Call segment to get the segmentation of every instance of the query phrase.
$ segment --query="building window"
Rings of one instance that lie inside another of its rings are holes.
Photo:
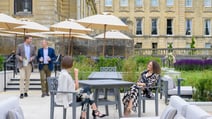
[[[204,7],[211,7],[212,5],[212,1],[210,0],[204,0]]]
[[[111,0],[105,0],[105,6],[111,7],[112,6],[112,2],[114,1]]]
[[[206,21],[205,19],[204,26],[204,35],[210,35],[211,33],[211,31],[210,28],[211,30],[210,25],[211,27],[210,21],[208,18]]]
[[[186,6],[187,7],[192,7],[192,0],[186,0],[186,4],[185,2]]]
[[[211,43],[205,43],[205,48],[212,48],[211,45]]]
[[[137,48],[142,48],[142,42],[137,42],[134,47]]]
[[[156,7],[159,5],[158,0],[151,0],[151,6]]]
[[[135,6],[137,7],[141,7],[142,5],[142,0],[135,0]]]
[[[123,7],[127,7],[128,5],[128,0],[120,0],[120,6]]]
[[[192,31],[192,23],[191,19],[187,19],[186,22],[186,35],[191,35]]]
[[[152,19],[152,27],[151,34],[153,35],[157,35],[158,34],[157,27],[157,19]]]
[[[32,0],[14,0],[14,14],[18,15],[19,14],[32,14]]]
[[[173,6],[174,4],[174,0],[167,0],[167,6]]]
[[[167,35],[173,35],[173,31],[172,24],[173,20],[171,19],[167,19]]]
[[[142,35],[142,19],[140,18],[136,18],[136,35]]]

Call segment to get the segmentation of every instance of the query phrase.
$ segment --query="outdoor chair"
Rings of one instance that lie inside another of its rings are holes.
[[[100,67],[100,72],[116,72],[116,67]]]
[[[57,91],[58,86],[58,82],[57,77],[48,77],[47,79],[50,95],[50,119],[54,119],[54,108],[57,107],[63,107],[63,105],[59,105],[55,103],[55,97],[57,93],[69,93],[73,95],[73,99],[71,104],[68,106],[72,107],[72,119],[76,119],[76,109],[77,107],[82,105],[82,102],[77,102],[76,100],[77,92],[69,92],[61,91]],[[65,108],[63,108],[63,119],[66,119],[66,115],[67,109]],[[89,107],[86,109],[88,109],[87,112],[87,119],[89,119]]]
[[[158,80],[155,86],[153,87],[152,88],[152,92],[156,92],[154,94],[154,96],[150,97],[152,98],[146,97],[147,96],[141,94],[141,88],[139,88],[139,89],[138,93],[139,91],[138,98],[138,117],[141,117],[141,102],[142,100],[143,113],[145,113],[146,104],[146,100],[154,100],[155,102],[155,115],[158,116],[158,109],[159,105],[158,98],[158,94],[160,89],[161,83],[161,78],[159,75]]]
[[[192,86],[181,86],[181,81],[183,81],[183,79],[179,78],[177,80],[177,87],[176,84],[175,80],[171,77],[167,75],[166,75],[162,77],[162,84],[163,86],[161,92],[161,99],[163,94],[165,98],[165,103],[168,104],[168,98],[173,95],[177,95],[184,98],[192,98],[193,93],[193,89]]]
[[[98,98],[99,101],[103,101],[108,99],[108,93],[111,92],[114,94],[116,93],[114,91],[116,90],[110,89],[99,89],[95,91],[98,91],[100,93],[99,97],[102,93],[104,95]],[[100,72],[116,72],[116,67],[100,67]],[[106,114],[107,115],[109,115],[109,110],[108,105],[105,106]],[[117,109],[117,104],[116,107]]]

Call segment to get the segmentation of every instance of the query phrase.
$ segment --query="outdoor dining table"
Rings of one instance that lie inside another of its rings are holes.
[[[116,104],[118,107],[119,117],[122,117],[121,101],[120,96],[120,88],[124,88],[129,87],[134,83],[132,82],[121,80],[105,79],[103,80],[79,80],[79,82],[80,86],[85,87],[90,87],[90,88],[95,90],[94,93],[94,100],[97,106],[100,105],[107,105]],[[107,100],[98,100],[99,94],[99,90],[97,89],[101,89],[104,88],[112,88],[116,91],[114,92],[115,94],[115,100],[113,101],[105,99]]]
[[[93,80],[106,79],[111,79],[122,80],[122,77],[121,72],[92,72],[88,77],[89,80]]]

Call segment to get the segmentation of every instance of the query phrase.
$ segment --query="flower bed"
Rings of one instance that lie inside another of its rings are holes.
[[[174,64],[175,69],[180,70],[201,70],[208,69],[212,69],[212,59],[203,60],[197,59],[183,59],[181,60],[177,60]]]

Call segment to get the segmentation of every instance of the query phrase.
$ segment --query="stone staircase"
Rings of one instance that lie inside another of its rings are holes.
[[[40,74],[38,71],[37,71],[35,71],[31,73],[30,79],[30,83],[29,90],[41,90]],[[19,90],[19,86],[20,74],[18,73],[15,77],[10,79],[10,82],[9,80],[6,86],[6,90]],[[53,71],[51,76],[55,76],[55,75]]]
[[[7,83],[6,90],[19,90],[19,80],[21,79],[17,78],[11,78],[13,79],[9,79],[11,80]],[[32,79],[31,77],[30,82],[29,90],[41,90],[41,86],[40,79],[33,79],[35,78]]]

